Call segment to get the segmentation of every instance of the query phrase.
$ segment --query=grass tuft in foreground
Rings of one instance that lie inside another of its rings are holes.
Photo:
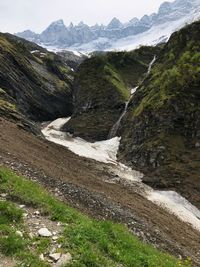
[[[49,244],[48,240],[36,238],[38,246],[35,250],[31,250],[31,240],[27,237],[21,237],[16,234],[16,230],[19,226],[23,229],[23,222],[21,210],[13,203],[19,203],[28,205],[40,209],[44,214],[48,215],[51,219],[66,223],[65,229],[60,240],[63,252],[70,252],[74,260],[66,266],[75,267],[110,267],[114,266],[139,267],[161,267],[190,266],[190,261],[181,262],[169,255],[160,252],[151,246],[143,243],[131,234],[125,226],[113,223],[109,221],[99,221],[92,219],[69,207],[65,204],[57,200],[39,185],[15,174],[9,170],[4,168],[0,168],[0,193],[7,193],[10,201],[4,201],[0,202],[0,253],[7,255],[13,256],[19,261],[18,267],[24,267],[28,266],[35,267],[44,267],[49,265],[39,260],[39,254],[44,253]]]

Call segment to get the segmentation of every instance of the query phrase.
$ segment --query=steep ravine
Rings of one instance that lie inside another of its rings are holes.
[[[181,192],[181,188],[166,186],[164,190],[155,191],[150,187],[141,183],[141,178],[146,182],[148,163],[140,164],[139,169],[142,173],[144,168],[145,177],[137,172],[132,173],[129,168],[115,160],[118,153],[120,159],[130,164],[129,158],[133,157],[138,158],[141,154],[135,151],[135,155],[130,149],[134,149],[134,145],[132,146],[133,141],[136,147],[138,138],[141,139],[140,147],[149,146],[145,139],[152,135],[150,126],[154,128],[154,118],[151,109],[156,105],[154,116],[159,117],[163,108],[168,108],[168,102],[175,103],[178,94],[178,103],[182,96],[182,90],[179,86],[180,76],[178,82],[170,77],[175,71],[181,71],[182,64],[190,51],[197,49],[194,43],[188,44],[188,35],[195,40],[196,40],[199,27],[197,22],[179,32],[174,34],[162,50],[156,60],[155,56],[148,66],[138,89],[130,99],[122,110],[115,122],[111,128],[110,139],[106,141],[91,143],[78,137],[70,136],[59,129],[67,131],[67,128],[63,128],[63,122],[54,129],[54,122],[42,131],[49,140],[58,143],[67,147],[75,153],[101,161],[115,164],[113,171],[122,179],[127,179],[134,180],[135,184],[141,189],[140,193],[155,203],[173,212],[179,217],[186,222],[190,221],[193,225],[199,229],[199,222],[200,214],[198,209],[193,206],[177,193],[174,191]],[[155,144],[150,142],[149,148],[151,149],[148,155],[152,158],[156,155],[153,151],[159,148],[159,151],[165,147],[155,140]],[[162,120],[156,129],[153,129],[154,137],[156,132],[162,134],[162,129],[166,129],[167,120],[161,116]],[[162,161],[161,163],[148,159],[153,168],[159,171],[159,166],[162,166]],[[195,89],[198,83],[198,77],[194,76],[191,79],[191,87]],[[176,65],[177,70],[170,70],[172,58]],[[133,133],[134,137],[132,142],[131,136],[126,140],[127,131]],[[123,158],[123,147],[126,141],[126,159]],[[180,121],[174,121],[175,128],[182,125]],[[176,87],[176,91],[172,94],[171,81]],[[114,137],[118,133],[118,128],[120,128],[119,134],[122,134],[122,138]],[[143,124],[140,134],[136,129]],[[184,75],[182,83],[187,82],[184,79],[190,79]],[[82,127],[87,137],[87,128]],[[171,108],[165,114],[174,112]],[[71,120],[67,119],[67,125],[70,125]],[[133,166],[138,162],[131,161]],[[165,69],[169,72],[165,76]],[[189,188],[188,195],[192,192]],[[191,57],[191,65],[194,63]],[[164,90],[164,96],[160,95]],[[138,124],[134,125],[134,119]],[[174,150],[171,147],[169,153]],[[195,67],[193,64],[193,70],[195,72]],[[161,98],[166,96],[166,100]],[[184,103],[189,99],[184,99]],[[179,147],[179,142],[175,145]],[[184,189],[186,184],[182,184]],[[188,211],[193,213],[188,215]],[[152,83],[156,80],[157,84]],[[181,48],[178,47],[181,42]],[[167,86],[163,89],[161,86]],[[164,138],[168,135],[165,133]],[[161,132],[157,130],[161,128]],[[151,168],[149,172],[151,176]],[[159,78],[163,79],[161,82]],[[118,150],[120,142],[120,149]],[[77,147],[74,146],[75,142]],[[147,131],[149,128],[149,134]]]
[[[131,88],[135,88],[143,79],[148,70],[149,64],[153,57],[159,53],[161,47],[142,47],[134,51],[128,52],[110,52],[102,54],[95,54],[90,58],[85,60],[79,67],[75,75],[74,86],[73,85],[74,112],[70,121],[62,127],[64,131],[73,133],[73,135],[81,137],[88,141],[98,141],[105,140],[108,136],[111,129],[124,111],[125,103],[129,101],[131,93]]]
[[[131,89],[130,92],[131,93],[128,101],[125,102],[124,109],[116,123],[113,125],[109,133],[108,138],[108,139],[115,138],[113,137],[117,136],[118,131],[120,127],[121,122],[125,115],[126,115],[128,108],[128,106],[132,99],[139,86],[135,86],[137,87]],[[147,73],[143,75],[145,76],[144,80],[150,73],[153,65],[156,60],[156,57],[155,54],[152,60],[149,64]]]
[[[66,147],[73,152],[83,157],[87,157],[95,160],[109,164],[108,168],[112,174],[114,173],[119,179],[128,180],[132,182],[131,184],[135,187],[135,191],[163,208],[174,214],[186,223],[190,223],[194,228],[200,231],[200,211],[177,193],[172,191],[158,191],[154,190],[150,187],[142,183],[142,179],[143,175],[139,172],[133,170],[117,161],[116,156],[118,151],[120,138],[116,137],[112,139],[98,142],[94,143],[90,143],[83,139],[76,137],[74,138],[70,133],[66,133],[61,131],[63,124],[70,120],[70,118],[63,118],[52,122],[42,129],[42,133],[43,133],[47,140]]]
[[[159,47],[143,47],[133,52],[109,53],[103,56],[99,55],[87,60],[78,67],[73,87],[74,73],[60,57],[39,47],[8,35],[0,35],[2,46],[0,50],[0,60],[7,60],[0,70],[0,109],[1,164],[8,166],[12,169],[23,170],[25,174],[30,172],[34,175],[44,171],[45,182],[54,188],[58,184],[66,198],[76,200],[73,204],[81,207],[85,205],[90,212],[98,214],[99,210],[105,220],[110,213],[110,218],[128,224],[137,223],[133,228],[137,233],[141,220],[146,235],[151,227],[156,232],[161,229],[158,236],[162,236],[161,247],[167,251],[167,244],[171,242],[170,249],[174,247],[182,255],[192,254],[198,263],[199,239],[193,243],[191,238],[200,234],[199,188],[199,109],[199,71],[198,66],[199,58],[199,28],[197,23],[190,28],[174,35],[161,51]],[[46,139],[37,137],[22,129],[27,123],[35,128],[34,121],[39,125],[41,121],[49,121],[42,125],[42,132]],[[110,210],[107,199],[121,205],[118,209],[119,213]],[[182,232],[187,229],[179,238],[172,233],[177,226],[182,226]],[[94,66],[100,64],[100,69],[92,69],[90,64]],[[169,227],[171,217],[176,227]],[[187,239],[187,250],[184,246],[184,239]],[[154,244],[153,238],[146,239]],[[165,243],[165,233],[169,239]],[[30,166],[36,167],[33,173]],[[93,200],[100,198],[99,203]],[[75,102],[71,103],[74,95]],[[120,212],[120,221],[117,217]],[[179,48],[179,43],[184,44]],[[102,77],[103,83],[99,83]],[[53,179],[48,178],[52,175]]]

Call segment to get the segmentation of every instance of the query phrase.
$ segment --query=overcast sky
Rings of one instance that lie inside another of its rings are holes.
[[[67,26],[71,22],[76,24],[82,21],[90,25],[97,23],[95,22],[106,24],[114,17],[119,18],[122,22],[126,22],[134,17],[140,18],[145,14],[149,14],[158,10],[159,6],[165,0],[0,0],[0,31],[13,33],[27,29],[30,29],[38,33],[45,29],[51,22],[62,18]]]

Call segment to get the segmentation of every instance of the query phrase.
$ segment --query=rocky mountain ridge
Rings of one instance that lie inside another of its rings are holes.
[[[173,2],[164,2],[159,8],[158,12],[150,15],[144,15],[141,19],[135,18],[126,23],[121,23],[117,18],[113,18],[107,26],[97,24],[91,27],[81,21],[78,25],[71,24],[67,27],[66,27],[63,20],[59,20],[54,22],[40,34],[27,30],[16,35],[45,46],[55,47],[59,49],[84,50],[99,50],[112,49],[113,43],[128,37],[144,33],[160,25],[164,25],[166,23],[171,24],[182,19],[187,18],[181,22],[179,26],[183,25],[198,13],[200,8],[200,0],[176,0]],[[162,32],[160,36],[161,38],[157,43],[165,40],[170,36],[162,36]],[[174,25],[174,31],[178,26]]]
[[[23,39],[7,34],[0,34],[0,60],[1,64],[0,73],[0,112],[1,116],[16,120],[23,122],[23,125],[30,125],[30,121],[39,121],[50,120],[59,116],[71,115],[73,106],[72,103],[72,86],[74,73],[71,69],[60,56],[50,52],[43,48],[33,43],[28,42]]]

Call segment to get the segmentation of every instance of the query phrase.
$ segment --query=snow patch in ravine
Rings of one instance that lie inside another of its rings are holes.
[[[154,190],[150,187],[142,183],[143,174],[130,168],[119,162],[117,162],[117,154],[120,142],[120,137],[115,137],[111,139],[92,143],[88,142],[83,139],[78,137],[74,137],[70,134],[61,131],[62,126],[70,120],[70,118],[60,118],[52,122],[42,129],[42,132],[46,139],[50,141],[68,148],[71,151],[80,156],[89,158],[103,163],[112,164],[112,166],[109,166],[110,172],[115,176],[125,180],[134,182],[134,186],[138,188],[138,192],[145,197],[150,201],[160,206],[171,213],[175,215],[183,221],[192,225],[196,229],[200,231],[200,211],[194,206],[184,198],[177,193],[173,191],[158,191]]]
[[[71,151],[80,156],[85,157],[99,161],[104,163],[108,163],[117,164],[117,159],[116,157],[120,141],[120,137],[115,137],[109,140],[94,142],[95,143],[85,141],[84,139],[77,137],[72,137],[72,135],[71,134],[60,131],[60,130],[64,124],[68,122],[71,118],[61,118],[52,122],[46,127],[42,130],[43,135],[47,138],[46,139],[50,141],[61,145],[66,147]]]
[[[157,191],[153,190],[147,193],[147,199],[170,211],[170,212],[174,214],[178,217],[183,221],[187,222],[194,226],[196,229],[200,231],[200,211],[188,201],[180,195],[177,193],[173,191]]]

